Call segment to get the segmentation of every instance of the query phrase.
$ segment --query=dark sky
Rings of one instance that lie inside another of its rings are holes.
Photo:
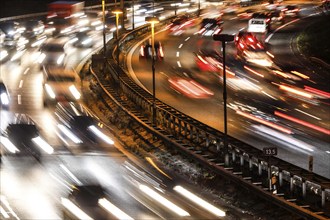
[[[54,2],[56,0],[0,0],[0,18],[9,17],[18,15],[31,14],[31,13],[46,12],[47,10],[47,4],[51,2]],[[85,3],[86,6],[101,4],[102,0],[86,0]],[[105,0],[105,3],[113,3],[114,1],[115,0],[109,1],[111,0]]]

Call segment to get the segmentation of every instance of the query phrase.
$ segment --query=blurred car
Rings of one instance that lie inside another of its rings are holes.
[[[237,57],[245,62],[267,67],[272,66],[272,62],[273,63],[264,46],[257,38],[253,33],[247,32],[241,32],[236,36],[235,41],[237,52]],[[237,36],[240,35],[240,37]]]
[[[83,32],[78,32],[72,35],[72,39],[70,40],[70,44],[71,42],[73,46],[83,48],[88,48],[93,47],[94,43],[94,39],[95,35],[88,31],[81,31]]]
[[[235,36],[234,40],[236,47],[238,43],[242,38],[245,42],[246,41],[253,43],[254,41],[256,42],[257,40],[254,34],[250,32],[243,30],[241,31],[239,31]]]
[[[300,8],[296,5],[288,5],[280,11],[284,12],[285,16],[292,17],[298,17],[300,12]]]
[[[219,34],[223,29],[222,25],[223,23],[223,22],[220,16],[216,18],[204,18],[201,22],[200,31],[199,29],[198,34],[206,36],[211,36],[217,34]]]
[[[3,32],[5,35],[4,41],[3,44],[5,46],[16,46],[17,41],[18,41],[22,34],[25,30],[18,22],[14,21],[3,21],[5,22],[0,22],[0,28]]]
[[[63,219],[77,219],[92,220],[92,219],[99,220],[119,219],[113,213],[119,209],[112,204],[109,200],[106,191],[101,185],[91,184],[89,185],[76,185],[72,187],[72,191],[66,198],[62,197],[61,199]],[[120,219],[133,219],[128,216],[119,218]],[[123,212],[120,213],[123,215]]]
[[[53,39],[55,38],[51,39],[47,39],[41,46],[39,50],[39,54],[38,61],[41,65],[52,65],[62,66],[64,65],[66,61],[67,53],[69,47],[68,42],[69,38],[61,38]]]
[[[220,70],[220,66],[222,66],[222,56],[214,50],[210,51],[209,51],[202,50],[195,54],[196,56],[196,63],[198,68],[202,71],[217,72]]]
[[[190,98],[194,98],[199,99],[208,98],[214,95],[214,93],[210,90],[201,85],[195,81],[189,78],[175,77],[171,77],[173,78],[169,78],[168,82],[169,82],[171,88],[178,93]]]
[[[140,58],[144,58],[151,59],[152,57],[152,46],[151,39],[140,46],[139,56]],[[164,54],[163,47],[160,41],[155,41],[154,46],[154,50],[155,48],[154,54],[155,58],[159,60],[163,60],[164,58]]]
[[[59,101],[75,101],[81,99],[81,91],[78,89],[80,85],[80,80],[78,75],[73,68],[69,68],[54,66],[44,66],[43,70],[44,74],[43,78],[44,96],[44,106],[55,104]]]
[[[175,35],[181,35],[185,30],[186,29],[194,25],[195,25],[195,18],[191,18],[190,16],[185,14],[177,17],[175,19],[171,20],[171,22],[167,27],[167,28],[170,32],[170,34]]]
[[[36,124],[29,115],[25,114],[17,113],[13,117],[13,119],[8,125],[6,129],[2,132],[1,137],[1,143],[3,147],[2,150],[2,155],[27,156],[32,156],[38,161],[40,161],[44,152],[48,154],[53,154],[53,149],[40,135],[39,129]]]
[[[55,113],[58,124],[59,133],[62,138],[68,145],[84,145],[97,144],[99,145],[103,143],[107,145],[114,144],[113,140],[107,136],[103,130],[103,125],[97,117],[88,109],[80,103],[74,102],[58,102],[55,108]]]
[[[44,21],[32,19],[30,20],[24,21],[21,23],[25,28],[24,36],[28,38],[33,38],[38,36],[44,33],[45,29],[45,26],[43,22]]]
[[[279,10],[276,10],[272,11],[268,13],[270,20],[271,23],[278,23],[283,24],[284,22],[285,15],[284,12],[283,12]]]
[[[5,86],[4,82],[0,81],[0,100],[1,108],[3,109],[7,109],[8,111],[10,102],[10,97],[6,86]]]

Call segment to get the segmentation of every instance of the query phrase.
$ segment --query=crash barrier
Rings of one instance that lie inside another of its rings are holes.
[[[150,34],[150,25],[146,25],[121,35],[118,43],[115,39],[109,42],[108,50],[113,52],[110,56],[106,60],[111,72],[104,74],[94,73],[104,92],[111,98],[116,101],[118,105],[145,128],[170,146],[185,154],[195,161],[224,176],[254,191],[259,195],[270,201],[307,219],[328,219],[330,215],[330,181],[326,178],[284,161],[274,156],[267,156],[264,152],[249,145],[233,137],[228,136],[228,148],[223,147],[224,134],[217,130],[190,117],[157,99],[156,100],[156,124],[152,124],[153,95],[139,86],[130,78],[124,61],[127,53],[142,37]],[[133,110],[121,104],[121,100],[115,98],[112,81],[103,77],[108,74],[112,76],[120,90],[134,103],[139,110]],[[164,21],[157,26],[155,31],[160,30],[166,26],[168,21]],[[119,66],[116,59],[118,44],[120,52]],[[146,118],[141,118],[142,113]]]

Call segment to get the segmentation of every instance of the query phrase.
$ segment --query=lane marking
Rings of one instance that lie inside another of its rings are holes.
[[[314,118],[318,120],[322,120],[322,119],[310,114],[299,109],[295,108],[295,110],[304,114],[313,118]]]
[[[187,41],[191,38],[189,37],[188,37],[184,40]]]
[[[177,61],[177,65],[181,68],[181,64],[180,61]]]
[[[184,44],[180,44],[178,48],[180,49],[183,45]]]
[[[179,57],[179,53],[181,52],[177,51],[176,56],[177,57]]]
[[[27,73],[30,69],[31,68],[27,68],[24,72],[23,74],[26,75],[24,74],[28,74]]]
[[[23,80],[20,80],[19,87],[20,88],[22,88],[23,84]]]
[[[21,99],[21,95],[19,93],[18,98],[18,104],[21,105],[22,104]]]

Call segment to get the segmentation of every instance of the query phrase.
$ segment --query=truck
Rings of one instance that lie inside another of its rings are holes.
[[[81,16],[84,12],[84,7],[85,3],[82,1],[54,1],[56,2],[49,3],[48,6],[48,12],[47,16],[46,27],[49,29],[53,29],[53,34],[65,33],[68,31],[72,31],[75,27],[78,22],[79,16]]]
[[[55,16],[59,18],[68,18],[80,13],[81,12],[83,12],[84,6],[85,3],[82,0],[81,2],[77,1],[54,1],[56,2],[49,3],[48,6],[48,17],[53,17]]]

